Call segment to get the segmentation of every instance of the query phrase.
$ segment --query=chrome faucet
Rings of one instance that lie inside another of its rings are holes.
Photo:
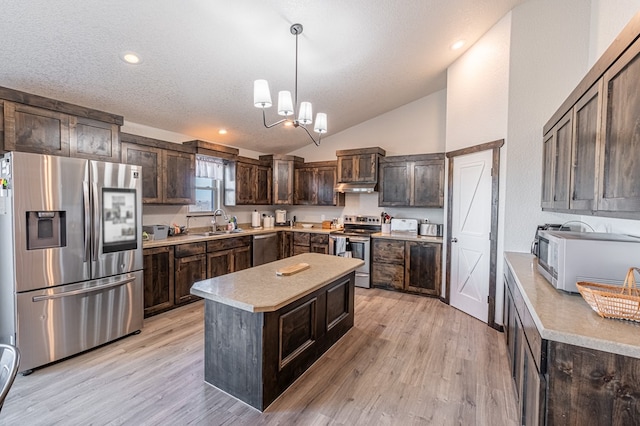
[[[224,211],[225,210],[223,210],[219,208],[214,211],[212,215],[213,217],[212,224],[213,230],[214,232],[218,230],[217,219],[217,217],[221,215],[224,219],[226,221],[228,221],[228,217]]]

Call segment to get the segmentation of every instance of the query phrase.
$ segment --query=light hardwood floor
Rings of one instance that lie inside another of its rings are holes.
[[[73,358],[35,371],[31,376],[18,376],[0,414],[0,425],[180,425],[184,424],[205,425],[292,425],[398,425],[421,424],[448,425],[516,425],[516,404],[508,371],[506,351],[503,335],[461,312],[434,299],[374,289],[357,288],[355,326],[262,414],[203,382],[203,302],[199,302],[147,319],[141,334],[128,337]]]

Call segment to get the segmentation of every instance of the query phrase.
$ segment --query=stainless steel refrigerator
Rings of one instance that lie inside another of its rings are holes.
[[[21,352],[20,371],[26,371],[59,360],[140,330],[143,325],[143,284],[141,167],[129,165],[17,152],[12,152],[0,157],[0,297],[0,342],[16,344]]]

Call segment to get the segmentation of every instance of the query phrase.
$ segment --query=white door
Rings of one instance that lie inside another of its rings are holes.
[[[486,323],[488,319],[488,309],[490,253],[491,207],[492,184],[491,171],[493,150],[486,150],[481,152],[455,157],[453,169],[453,192],[452,215],[451,249],[450,300],[452,306],[469,314]]]

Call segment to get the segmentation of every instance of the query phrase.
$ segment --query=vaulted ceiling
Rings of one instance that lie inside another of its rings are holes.
[[[301,23],[305,28],[299,39],[299,100],[311,101],[315,112],[328,113],[329,136],[446,87],[446,68],[506,13],[524,0],[236,0],[232,1],[212,0],[67,0],[61,3],[49,0],[4,0],[0,17],[0,85],[125,116],[125,120],[202,139],[261,152],[287,153],[311,142],[304,133],[286,128],[264,129],[260,110],[253,106],[253,80],[261,78],[268,79],[275,107],[278,90],[294,90],[295,38],[290,32],[291,23]],[[143,62],[135,66],[124,62],[120,56],[129,50],[138,54]],[[451,51],[450,45],[461,38],[467,42],[463,48]],[[266,110],[269,123],[277,120],[276,107]],[[222,128],[229,130],[225,136],[217,132]]]

